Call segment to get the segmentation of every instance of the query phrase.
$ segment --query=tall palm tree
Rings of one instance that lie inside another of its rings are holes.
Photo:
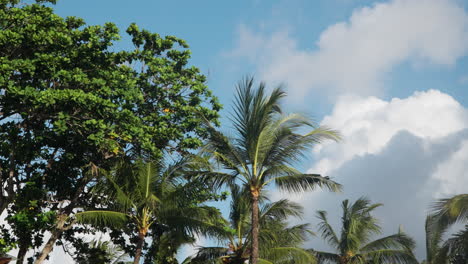
[[[261,82],[257,89],[254,89],[254,78],[247,78],[238,84],[233,113],[231,117],[234,126],[233,137],[228,137],[213,128],[206,149],[222,167],[222,172],[205,174],[209,177],[215,177],[218,185],[229,184],[227,185],[240,184],[246,186],[250,197],[251,219],[251,233],[252,239],[250,263],[257,264],[259,256],[259,198],[262,192],[268,185],[274,184],[281,190],[298,192],[312,190],[318,187],[324,187],[333,191],[338,191],[341,186],[327,177],[323,177],[317,174],[303,173],[294,168],[296,164],[312,146],[327,139],[338,140],[337,132],[324,127],[317,127],[308,119],[298,114],[284,114],[281,109],[280,102],[286,96],[281,87],[274,88],[271,93],[267,95],[265,83]],[[309,131],[303,134],[298,133],[308,129]]]
[[[78,213],[74,216],[78,222],[107,227],[124,228],[129,223],[135,227],[134,231],[137,238],[134,260],[135,264],[139,263],[145,240],[151,227],[155,224],[169,225],[186,231],[216,235],[223,230],[217,226],[221,217],[219,211],[212,207],[201,205],[181,206],[178,202],[181,193],[179,191],[190,187],[179,176],[184,167],[185,161],[163,169],[161,164],[151,163],[126,164],[119,166],[112,177],[108,177],[106,183],[112,186],[110,193],[108,188],[104,188],[111,201],[108,208],[99,208]],[[122,185],[122,180],[128,182]]]
[[[271,203],[265,197],[261,197],[261,207],[259,215],[259,219],[261,226],[259,234],[260,246],[260,256],[259,261],[266,264],[270,263],[283,264],[295,263],[298,264],[309,264],[314,262],[314,256],[299,247],[305,241],[307,234],[311,233],[307,224],[291,226],[287,226],[287,219],[291,217],[300,217],[302,214],[302,206],[284,199]],[[250,218],[251,216],[249,199],[244,195],[245,191],[240,190],[238,186],[233,186],[231,193],[232,200],[228,228],[232,230],[224,240],[224,247],[200,247],[195,255],[187,258],[183,264],[220,263],[239,264],[243,264],[250,258],[251,250],[250,246],[252,238],[250,230]]]
[[[339,236],[332,227],[329,222],[325,211],[318,211],[316,216],[320,219],[319,230],[323,239],[331,246],[335,248],[336,252],[327,252],[311,250],[322,263],[355,264],[380,263],[418,263],[412,252],[414,245],[414,241],[401,231],[395,234],[374,240],[372,240],[372,236],[380,233],[381,229],[376,218],[371,215],[372,211],[382,204],[371,204],[369,200],[364,198],[360,198],[351,205],[347,199],[342,202],[342,211],[343,209],[341,234]]]
[[[433,207],[432,212],[426,219],[426,244],[427,258],[425,263],[430,264],[436,264],[457,263],[456,261],[468,262],[468,194],[459,194],[450,198],[438,200]],[[457,222],[460,223],[465,223],[465,229],[460,231],[445,241],[443,241],[443,236],[451,226]]]

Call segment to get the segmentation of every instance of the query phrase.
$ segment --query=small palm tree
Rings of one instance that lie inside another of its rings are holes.
[[[80,252],[74,259],[78,264],[129,264],[132,262],[126,261],[128,255],[118,246],[113,244],[109,241],[97,240],[92,240],[88,245],[84,252]]]
[[[427,258],[425,263],[430,264],[435,264],[458,263],[457,261],[461,261],[460,263],[468,261],[468,233],[468,194],[462,194],[446,199],[441,199],[435,203],[432,214],[427,217],[426,222],[426,250]],[[443,239],[443,235],[447,232],[448,228],[457,222],[466,224],[465,229],[460,231],[444,242]]]
[[[281,200],[272,203],[268,202],[266,198],[262,197],[262,205],[260,211],[259,221],[261,225],[259,234],[260,248],[260,255],[259,262],[269,264],[267,263],[286,264],[292,263],[301,264],[309,264],[314,262],[314,256],[299,247],[305,241],[307,234],[311,233],[307,224],[291,226],[290,228],[287,224],[287,219],[291,217],[300,217],[302,214],[302,207],[295,203],[285,200]],[[251,251],[250,246],[252,238],[250,230],[250,205],[249,201],[244,194],[246,190],[242,191],[237,186],[233,186],[231,193],[232,201],[228,228],[232,232],[224,239],[225,247],[200,247],[195,255],[186,259],[185,264],[217,263],[244,264],[250,257]]]
[[[324,187],[333,191],[338,191],[341,186],[327,177],[323,177],[317,174],[303,173],[294,168],[296,164],[312,146],[327,139],[337,140],[338,136],[335,131],[322,127],[317,127],[308,119],[298,114],[284,115],[279,104],[285,95],[280,86],[274,89],[267,95],[265,83],[260,83],[258,88],[254,89],[254,78],[248,78],[239,83],[232,117],[234,128],[234,137],[228,137],[213,129],[205,150],[213,156],[222,167],[222,172],[214,173],[207,173],[205,177],[214,177],[218,186],[225,184],[231,185],[240,183],[247,188],[250,200],[251,216],[251,235],[252,239],[250,259],[250,264],[257,264],[259,255],[259,198],[263,190],[270,184],[274,184],[282,190],[298,192],[312,190],[318,187]],[[308,130],[304,135],[298,132]]]
[[[170,226],[177,226],[177,228],[192,231],[198,233],[214,234],[221,231],[217,227],[217,220],[221,218],[219,211],[212,207],[196,205],[179,207],[178,201],[178,191],[185,188],[185,184],[179,175],[187,161],[184,161],[163,169],[161,164],[150,163],[126,164],[119,166],[112,177],[108,177],[106,182],[111,188],[103,187],[111,201],[108,208],[104,209],[99,208],[78,213],[75,215],[77,222],[106,227],[123,228],[129,223],[136,227],[135,232],[137,238],[135,255],[133,264],[139,263],[143,248],[145,239],[152,226],[159,223]],[[122,186],[122,180],[128,182]],[[120,181],[120,185],[116,183]]]
[[[375,240],[371,240],[373,235],[381,233],[381,229],[376,218],[371,215],[372,211],[382,204],[371,204],[369,199],[361,198],[351,205],[348,200],[344,200],[342,204],[343,215],[342,216],[342,227],[340,236],[339,237],[328,221],[326,211],[318,211],[316,216],[320,219],[319,228],[322,237],[328,244],[336,249],[336,253],[326,252],[311,250],[316,256],[321,263],[357,264],[378,263],[418,263],[412,252],[414,245],[414,241],[401,231],[395,234]]]

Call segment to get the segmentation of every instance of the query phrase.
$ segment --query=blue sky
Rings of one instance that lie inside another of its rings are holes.
[[[245,26],[264,34],[273,34],[274,32],[286,30],[297,42],[298,48],[306,50],[314,50],[320,34],[330,26],[338,22],[347,21],[354,10],[386,1],[352,0],[278,1],[253,0],[237,1],[158,1],[137,0],[133,1],[117,0],[83,0],[79,1],[57,1],[56,10],[60,15],[67,16],[72,15],[82,17],[90,24],[102,24],[110,21],[118,25],[125,37],[125,28],[131,23],[135,22],[141,27],[163,35],[174,35],[184,39],[188,42],[193,53],[191,63],[201,69],[208,77],[208,83],[228,109],[231,99],[235,82],[246,74],[258,74],[258,69],[247,60],[234,58],[226,54],[235,49],[239,36],[239,28]],[[403,62],[401,66],[395,68],[384,84],[388,88],[383,96],[388,99],[393,96],[406,97],[416,90],[438,89],[454,95],[465,104],[468,102],[462,88],[468,85],[458,80],[468,74],[468,59],[460,58],[455,67],[422,66],[422,69],[413,67],[409,62]],[[308,110],[319,116],[325,115],[332,105],[323,103],[321,99],[314,99],[315,109]],[[120,48],[128,48],[132,45],[127,37],[116,46]],[[454,1],[461,6],[467,6],[463,1]]]
[[[173,35],[185,39],[190,45],[193,55],[191,63],[201,69],[208,77],[208,84],[229,111],[236,81],[249,73],[273,85],[285,81],[289,95],[286,104],[287,110],[304,112],[313,116],[318,122],[340,130],[344,138],[342,143],[327,143],[313,151],[310,159],[301,164],[302,169],[331,175],[346,185],[344,195],[331,195],[320,192],[293,197],[306,207],[306,221],[313,221],[316,209],[334,210],[333,216],[338,216],[337,209],[341,200],[365,195],[376,201],[386,203],[378,212],[386,232],[394,232],[400,223],[421,244],[417,251],[419,257],[424,258],[424,245],[423,223],[427,208],[434,199],[467,191],[468,147],[468,95],[468,2],[460,0],[394,0],[378,1],[358,0],[268,1],[264,0],[222,1],[90,0],[70,1],[60,0],[55,8],[61,16],[80,16],[90,24],[116,23],[123,32],[130,23],[135,22],[142,28],[164,35]],[[130,48],[128,39],[124,38],[117,48]],[[314,239],[308,246],[322,247],[319,239]],[[401,209],[406,214],[395,214],[396,209]],[[275,193],[277,199],[285,194]]]

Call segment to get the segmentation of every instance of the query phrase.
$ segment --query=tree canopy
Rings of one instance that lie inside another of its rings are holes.
[[[75,17],[62,17],[53,12],[54,1],[39,1],[24,3],[17,0],[1,0],[0,5],[0,138],[0,213],[15,203],[8,214],[15,215],[9,223],[21,233],[25,225],[23,220],[37,222],[45,211],[55,213],[49,216],[55,226],[46,229],[64,230],[69,227],[57,223],[86,201],[88,187],[101,175],[98,171],[111,169],[116,160],[123,158],[132,159],[156,160],[163,157],[163,153],[182,154],[201,146],[203,140],[207,135],[206,122],[217,124],[218,112],[221,106],[205,84],[206,79],[196,67],[189,65],[190,51],[186,42],[174,36],[163,36],[139,28],[136,24],[129,25],[126,32],[132,41],[133,49],[117,50],[113,45],[122,38],[116,24],[87,25],[83,19]],[[43,232],[44,225],[37,223],[30,231]],[[26,196],[21,194],[24,187],[35,191]]]

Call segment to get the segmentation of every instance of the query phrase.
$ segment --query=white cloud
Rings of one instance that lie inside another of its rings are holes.
[[[466,193],[468,184],[468,139],[467,139],[460,143],[460,148],[456,152],[452,154],[450,158],[443,162],[438,165],[436,171],[432,174],[432,178],[437,182],[438,186],[438,191],[433,195],[438,198],[447,197],[457,193]]]
[[[373,95],[381,92],[383,80],[394,67],[404,62],[423,62],[437,65],[450,66],[468,52],[468,13],[453,0],[394,0],[354,10],[348,21],[337,23],[323,31],[313,50],[299,48],[295,39],[290,36],[287,30],[279,31],[270,35],[256,32],[245,26],[240,26],[237,46],[230,54],[236,56],[246,56],[256,65],[261,78],[273,82],[286,82],[293,96],[298,97],[307,94],[310,90],[328,88],[331,93]]]
[[[348,199],[354,200],[362,196],[367,196],[374,202],[384,203],[384,207],[377,210],[377,217],[381,220],[386,235],[396,231],[401,223],[405,230],[416,239],[418,246],[417,253],[420,258],[424,258],[424,220],[430,205],[436,198],[445,197],[464,192],[468,183],[468,111],[449,95],[433,90],[425,92],[417,92],[408,98],[386,101],[371,97],[348,97],[340,99],[329,116],[325,117],[322,123],[340,130],[344,138],[342,142],[326,144],[313,152],[318,162],[310,171],[328,174],[345,186],[344,194],[333,194],[319,191],[302,195],[294,198],[305,206],[306,215],[305,220],[316,224],[315,211],[321,209],[329,211],[332,224],[339,225],[340,212],[339,208],[341,200]],[[315,238],[308,246],[323,248],[323,242]]]
[[[327,143],[315,149],[316,154],[321,157],[313,171],[326,174],[356,156],[379,153],[388,143],[392,137],[400,131],[405,130],[416,136],[423,138],[436,139],[461,130],[468,127],[468,115],[466,111],[458,102],[448,95],[436,90],[430,90],[426,92],[415,92],[413,96],[403,99],[394,98],[390,101],[386,101],[373,97],[362,98],[346,96],[339,99],[331,115],[325,117],[321,124],[340,130],[344,139],[340,144]]]

